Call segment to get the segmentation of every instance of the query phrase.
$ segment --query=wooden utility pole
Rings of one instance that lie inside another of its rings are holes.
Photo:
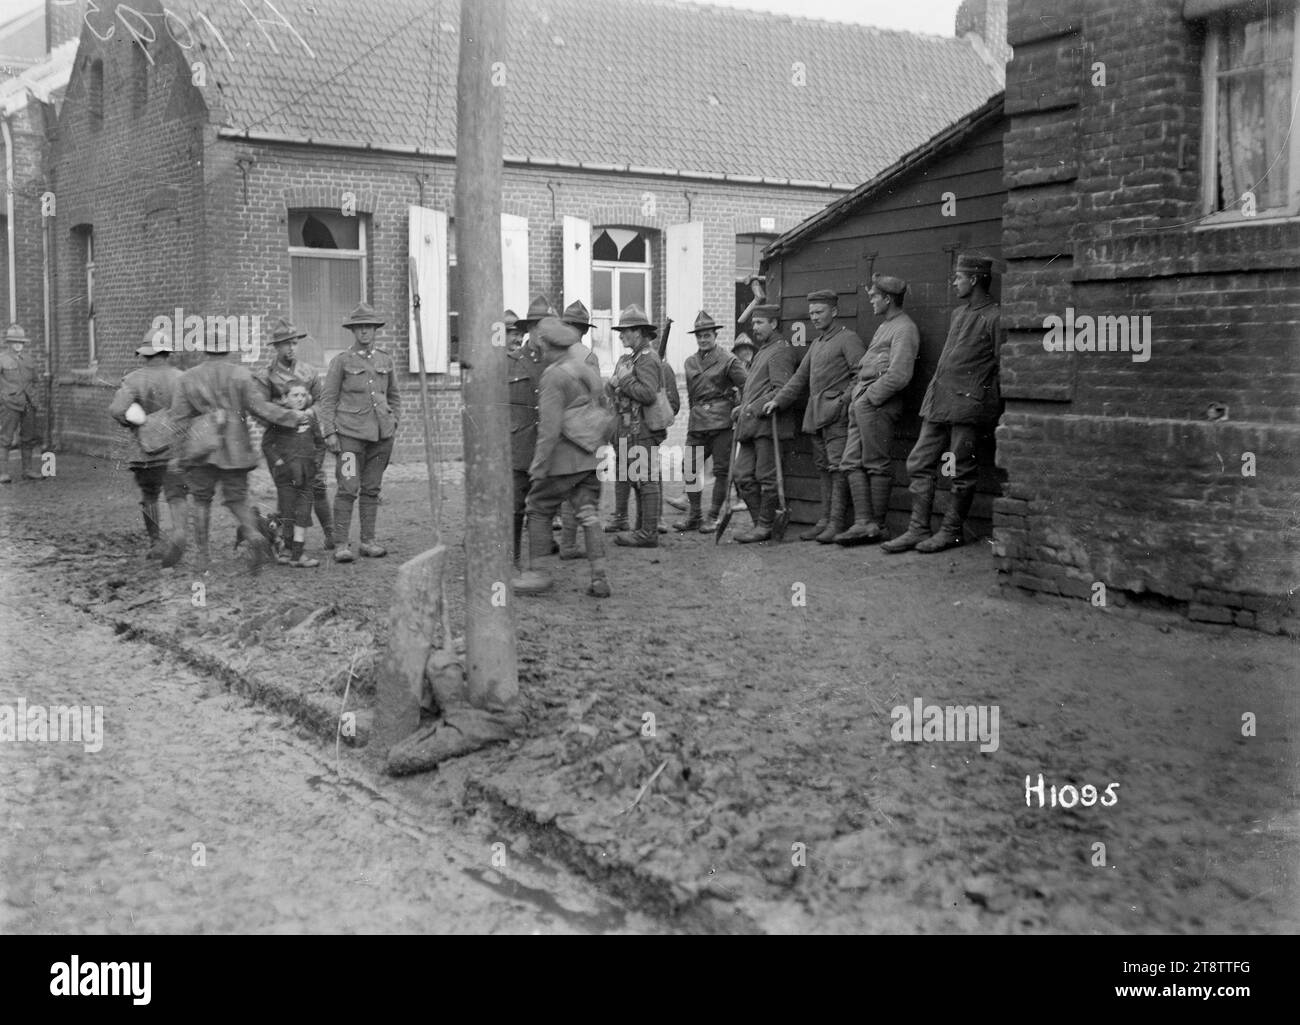
[[[482,710],[512,707],[518,697],[515,618],[510,583],[512,572],[512,493],[502,278],[501,200],[504,95],[510,75],[506,54],[507,0],[462,0],[457,103],[455,211],[458,259],[464,299],[461,311],[463,418],[466,502],[465,550],[466,562],[466,665],[469,703]]]

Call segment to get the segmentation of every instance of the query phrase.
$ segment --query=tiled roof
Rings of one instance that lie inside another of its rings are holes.
[[[511,0],[505,69],[507,158],[840,183],[862,182],[999,90],[994,74],[967,41],[666,0]],[[436,152],[454,150],[459,0],[277,0],[291,30],[257,5],[260,26],[238,0],[168,0],[168,9],[181,12],[206,50],[218,95],[213,116],[230,129],[331,143]],[[799,63],[806,85],[793,84]]]

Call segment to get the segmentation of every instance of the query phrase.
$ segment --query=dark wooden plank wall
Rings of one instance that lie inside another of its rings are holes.
[[[769,287],[780,297],[784,328],[788,336],[798,320],[808,328],[806,294],[820,288],[834,288],[839,294],[840,322],[854,329],[868,344],[879,323],[866,297],[872,271],[900,276],[910,282],[904,308],[916,322],[922,339],[915,378],[905,394],[906,411],[893,450],[896,486],[891,501],[890,529],[903,530],[910,509],[905,462],[920,427],[919,407],[941,352],[956,299],[950,285],[957,252],[973,247],[997,259],[1001,251],[1002,209],[1006,194],[1002,178],[1002,122],[974,135],[960,150],[915,170],[872,199],[867,206],[830,225],[799,249],[772,260],[767,267]],[[796,522],[809,522],[816,517],[818,486],[809,440],[801,435],[787,461],[787,490]],[[980,489],[969,526],[978,534],[991,530],[991,501],[1000,491],[1000,476],[995,467],[992,434],[982,440]],[[956,216],[943,217],[941,196],[948,191],[956,195]],[[947,496],[939,496],[935,512],[945,509]],[[999,277],[995,274],[992,293],[998,298]]]

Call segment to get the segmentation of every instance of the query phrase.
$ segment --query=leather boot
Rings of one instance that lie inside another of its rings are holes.
[[[340,489],[335,496],[333,522],[334,526],[333,537],[336,547],[334,558],[337,563],[350,563],[356,560],[350,542],[351,520],[356,496],[345,495]]]
[[[512,587],[515,592],[521,594],[538,594],[550,589],[553,582],[549,573],[539,566],[540,561],[550,551],[551,535],[550,517],[530,512],[528,516],[528,557],[523,562],[523,570],[519,577],[512,579]]]
[[[893,481],[892,477],[886,474],[868,474],[869,494],[873,519],[878,531],[878,540],[885,541],[888,537],[886,525],[890,498],[892,493]]]
[[[735,539],[737,543],[746,544],[772,540],[772,527],[779,502],[778,496],[774,494],[763,494],[757,519],[753,527],[748,531],[738,534]]]
[[[879,526],[872,520],[868,479],[865,471],[859,467],[846,472],[847,482],[852,498],[855,516],[854,523],[844,531],[834,536],[834,543],[844,546],[852,546],[869,543],[880,540]]]
[[[566,500],[561,505],[560,511],[561,525],[561,537],[559,545],[559,557],[563,560],[574,560],[585,556],[585,552],[577,547],[577,537],[578,525],[577,516],[571,503]]]
[[[681,532],[686,532],[700,529],[702,523],[701,514],[701,497],[698,491],[687,492],[687,497],[689,505],[689,511],[685,520],[678,521],[673,524],[674,529]]]
[[[146,558],[151,560],[161,558],[164,546],[161,537],[161,531],[158,519],[158,505],[157,501],[141,501],[140,506],[150,546]]]
[[[915,478],[908,487],[912,497],[912,508],[911,517],[907,531],[898,537],[881,545],[883,551],[892,554],[908,551],[931,536],[930,523],[935,485],[934,478]]]
[[[584,520],[589,521],[590,525],[584,526],[585,547],[590,566],[591,581],[586,594],[595,597],[609,597],[611,593],[606,574],[606,564],[603,532],[599,525],[597,513],[593,507],[584,511]]]
[[[323,548],[327,551],[333,550],[336,546],[333,537],[333,519],[330,502],[326,491],[322,488],[314,493],[314,512],[323,534]]]
[[[641,485],[637,495],[638,505],[638,529],[632,532],[616,534],[614,544],[625,547],[650,548],[659,547],[659,514],[661,491],[658,482],[646,482]]]
[[[827,472],[819,472],[820,502],[819,518],[815,524],[800,535],[800,541],[816,541],[826,529],[829,521],[832,492],[831,474]]]
[[[360,539],[359,550],[362,556],[375,558],[387,555],[386,548],[374,541],[374,537],[379,503],[377,496],[367,496],[363,494],[359,497],[360,531]]]
[[[949,505],[939,530],[930,538],[917,544],[916,551],[929,554],[959,546],[964,543],[964,522],[968,515],[975,496],[974,486],[962,486],[954,484],[950,496]]]
[[[162,539],[159,554],[163,568],[175,567],[182,559],[187,545],[189,529],[189,506],[185,498],[168,502],[171,513],[171,533]]]
[[[615,510],[611,521],[604,528],[604,533],[616,533],[629,530],[628,512],[631,490],[630,482],[620,480],[615,482]]]
[[[751,479],[740,486],[742,500],[751,518],[751,529],[757,525],[760,517],[762,502],[761,487],[756,481]]]
[[[815,539],[818,543],[825,544],[833,543],[836,536],[845,530],[847,517],[848,495],[848,484],[844,473],[837,472],[832,475],[831,507],[826,527]]]
[[[20,451],[22,470],[22,478],[29,480],[34,480],[38,481],[44,479],[40,472],[32,469],[32,453],[33,451],[31,447],[22,447]]]
[[[198,572],[206,572],[210,564],[209,537],[210,513],[210,505],[197,504],[192,508],[193,525],[195,545],[194,569]]]

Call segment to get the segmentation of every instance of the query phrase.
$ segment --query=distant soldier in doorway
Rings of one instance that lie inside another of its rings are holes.
[[[8,471],[9,451],[16,441],[20,451],[21,477],[27,480],[43,480],[41,473],[32,466],[33,449],[41,442],[37,413],[36,401],[39,372],[31,354],[25,350],[29,340],[22,326],[16,323],[9,326],[5,334],[6,349],[0,352],[0,456],[0,484],[12,483],[12,478]]]

